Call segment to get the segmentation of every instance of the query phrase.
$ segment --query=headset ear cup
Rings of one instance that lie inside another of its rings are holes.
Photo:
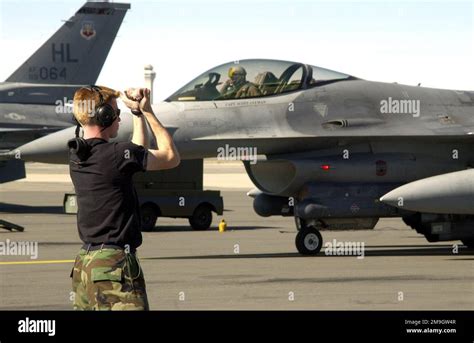
[[[106,128],[112,125],[112,124],[116,118],[116,113],[112,106],[109,104],[105,104],[98,107],[95,112],[96,120],[98,124],[104,128]]]
[[[68,141],[68,145],[70,153],[71,154],[76,154],[79,158],[81,160],[86,160],[90,152],[90,147],[86,141],[85,139],[78,137]]]
[[[78,145],[77,138],[72,138],[74,139],[70,139],[67,143],[67,145],[71,154],[76,152],[77,150]]]

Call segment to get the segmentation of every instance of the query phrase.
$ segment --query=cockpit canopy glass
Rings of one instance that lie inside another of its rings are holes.
[[[342,80],[348,80],[357,79],[349,75],[326,69],[305,64],[286,61],[254,59],[255,60],[244,60],[223,64],[208,71],[193,80],[169,97],[166,101],[214,101],[236,99],[264,97],[282,94]]]

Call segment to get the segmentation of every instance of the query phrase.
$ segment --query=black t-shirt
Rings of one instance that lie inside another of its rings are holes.
[[[130,142],[110,142],[97,138],[86,140],[91,148],[89,157],[82,161],[73,153],[70,157],[70,175],[76,191],[78,208],[77,219],[79,234],[82,241],[87,244],[111,244],[121,246],[129,245],[133,250],[142,244],[140,215],[137,194],[132,181],[133,173],[146,170],[147,150],[143,147]]]

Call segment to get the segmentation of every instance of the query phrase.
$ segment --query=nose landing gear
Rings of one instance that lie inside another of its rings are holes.
[[[299,218],[295,218],[296,223],[298,231],[295,241],[296,248],[300,254],[307,256],[313,256],[318,254],[322,248],[323,242],[322,236],[319,231],[315,226],[311,225],[307,225],[303,220]]]

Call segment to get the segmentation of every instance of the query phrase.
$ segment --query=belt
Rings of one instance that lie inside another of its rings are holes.
[[[126,248],[122,246],[111,244],[90,244],[84,243],[82,247],[82,249],[83,249],[89,252],[90,251],[95,251],[105,249],[127,250],[131,253],[135,253],[136,252],[136,248],[128,247]]]

